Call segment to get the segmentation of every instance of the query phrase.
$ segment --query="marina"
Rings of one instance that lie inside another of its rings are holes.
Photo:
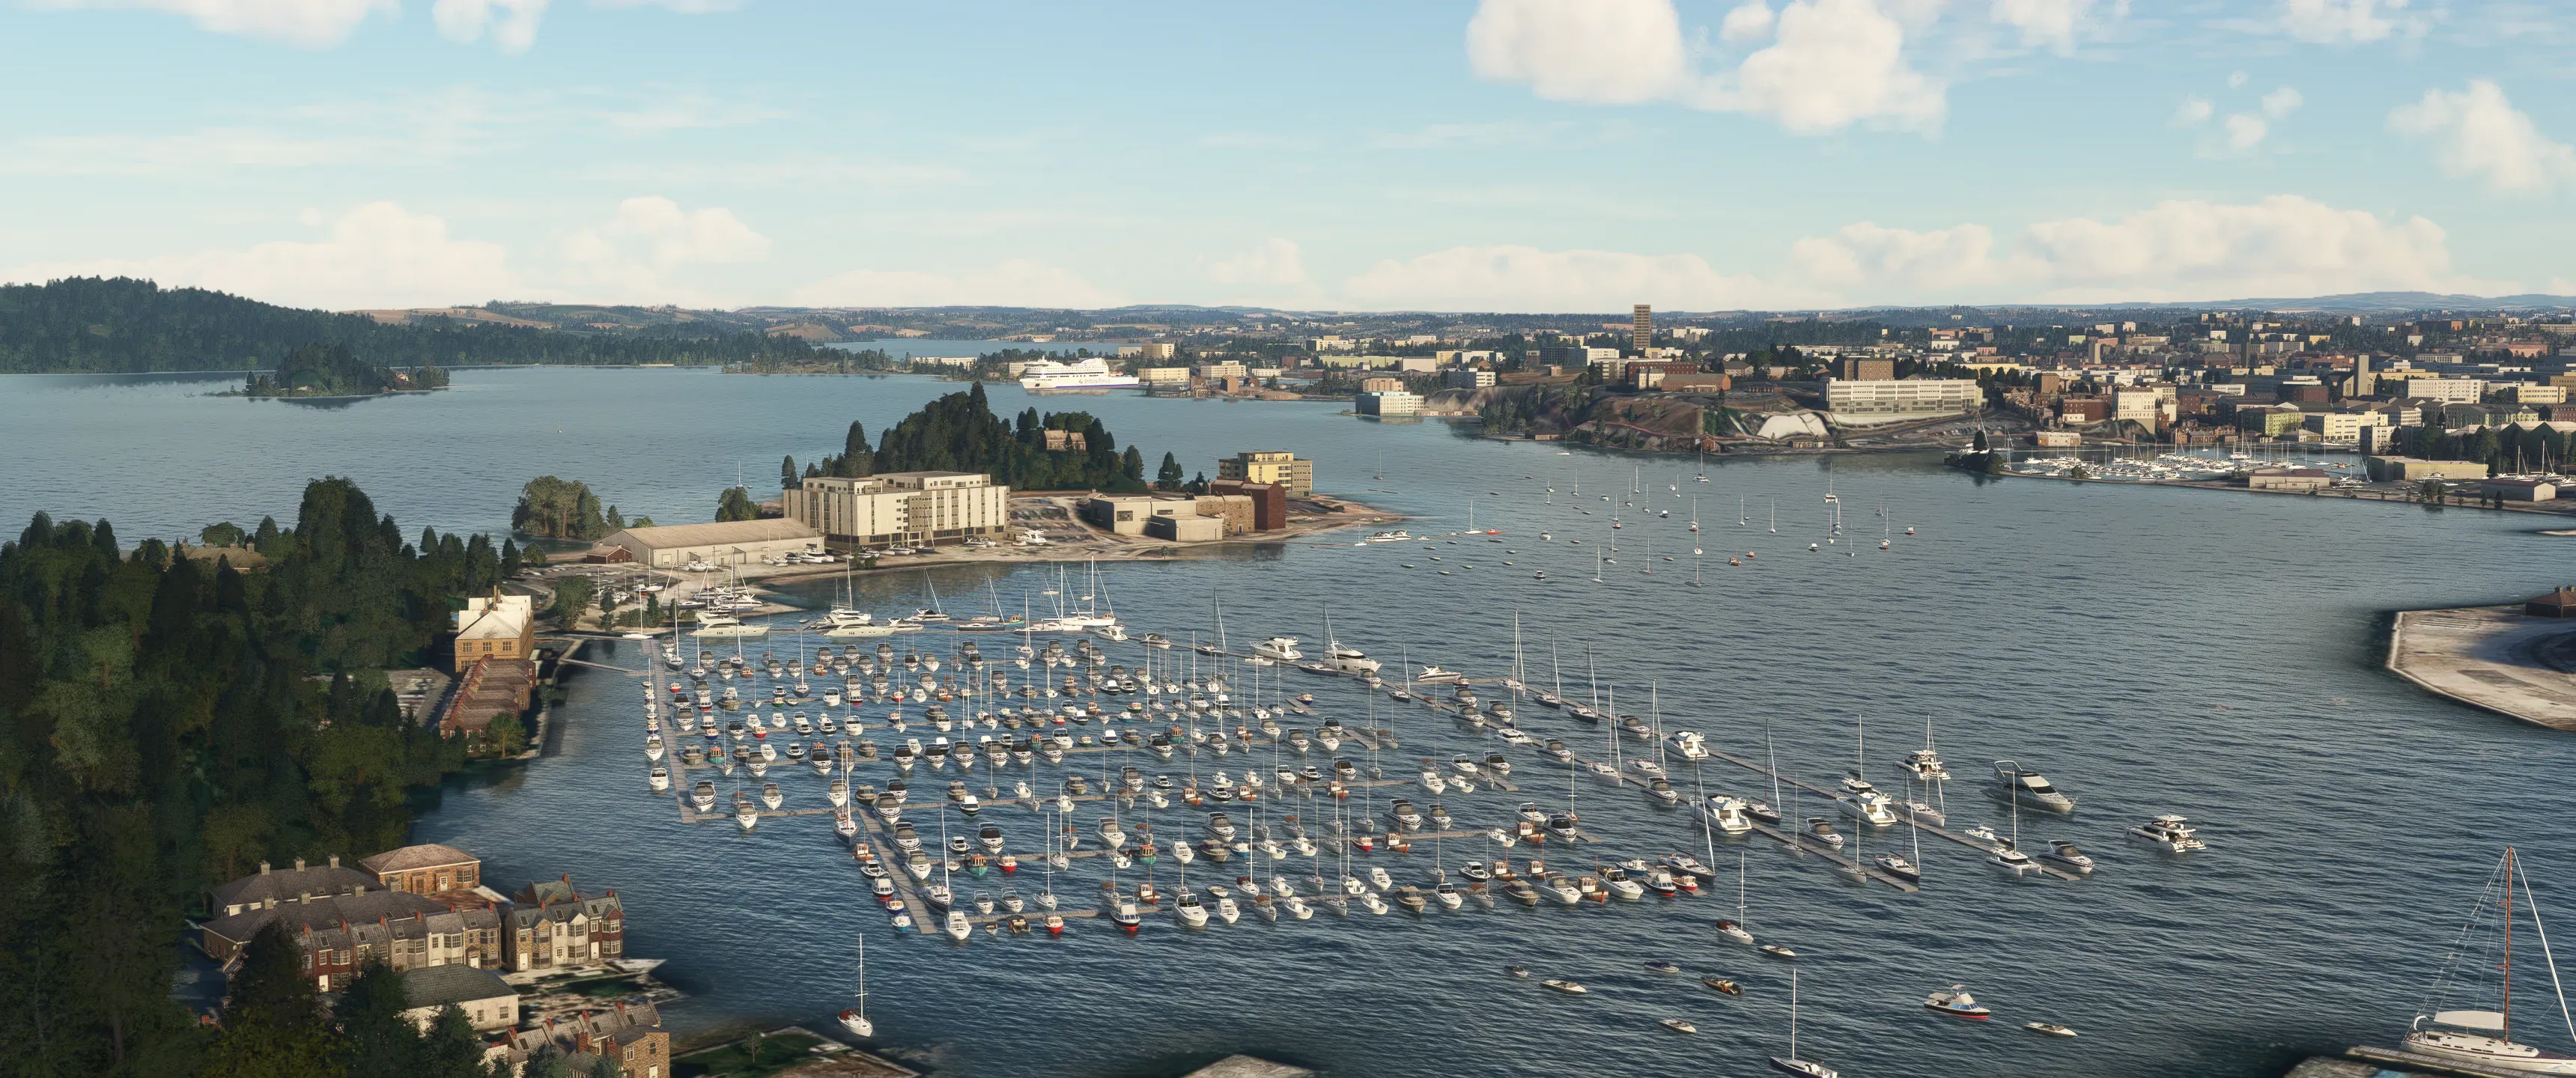
[[[1116,566],[1118,608],[1137,629],[1213,637],[1210,597],[1222,596],[1228,629],[1321,639],[1322,617],[1392,667],[1402,655],[1467,671],[1483,694],[1510,665],[1510,611],[1523,611],[1529,685],[1545,692],[1548,647],[1564,654],[1573,699],[1586,646],[1624,705],[1660,680],[1664,715],[1736,758],[1765,763],[1764,728],[1775,734],[1782,771],[1830,790],[1852,759],[1852,715],[1869,715],[1872,779],[1896,796],[1904,784],[1878,734],[1935,718],[1952,771],[1947,831],[2009,833],[2007,807],[1976,794],[1990,759],[2021,758],[2085,797],[2073,818],[2022,813],[2024,849],[2075,839],[2102,864],[2084,884],[1998,873],[1974,849],[1924,834],[1923,895],[1852,885],[1829,862],[1750,836],[1750,930],[1795,946],[1805,967],[1799,1051],[1850,1074],[2085,1072],[2132,1078],[2178,1073],[2269,1078],[2293,1060],[2284,1035],[2315,1051],[2395,1039],[2405,1001],[2382,974],[2421,966],[2418,895],[2449,895],[2486,835],[2522,833],[2540,889],[2576,849],[2517,822],[2565,759],[2553,733],[2452,705],[2386,673],[2370,629],[2381,610],[2517,600],[2556,580],[2564,541],[2530,535],[2511,513],[2352,513],[2331,499],[2209,499],[2194,491],[1992,482],[1903,456],[1833,460],[1845,543],[1828,543],[1822,463],[1709,459],[1700,512],[1705,587],[1693,590],[1689,500],[1650,482],[1652,519],[1626,508],[1603,584],[1591,580],[1609,512],[1586,516],[1565,495],[1629,489],[1629,458],[1459,439],[1435,428],[1369,425],[1312,453],[1338,490],[1389,463],[1369,502],[1407,515],[1405,528],[1512,555],[1423,561],[1419,544],[1303,544]],[[574,665],[542,756],[497,778],[451,783],[414,836],[488,851],[493,874],[613,880],[633,911],[630,947],[668,957],[691,1000],[668,1017],[681,1028],[736,1019],[818,1022],[847,1003],[849,934],[865,931],[879,1044],[942,1044],[948,1074],[1073,1075],[1056,1053],[989,1036],[989,1012],[897,1002],[1009,994],[1033,1022],[1126,1025],[1179,1051],[1282,1051],[1328,1067],[1418,1072],[1455,1062],[1408,1036],[1424,995],[1460,1003],[1462,1035],[1502,1039],[1534,1067],[1650,1071],[1676,1043],[1661,1018],[1695,1021],[1694,1048],[1757,1064],[1785,1041],[1786,963],[1719,939],[1709,926],[1734,900],[1612,903],[1616,916],[1425,919],[1359,914],[1327,930],[1177,932],[1168,910],[1133,937],[1085,920],[1050,948],[894,945],[827,813],[686,826],[644,786],[634,677]],[[772,430],[891,424],[943,384],[891,378],[858,403],[825,399],[806,382],[664,371],[462,371],[449,395],[372,401],[283,425],[222,416],[206,431],[300,476],[350,469],[409,527],[496,529],[537,444],[456,409],[497,392],[591,422],[685,394],[769,424],[708,427],[689,445],[611,446],[595,422],[550,448],[563,474],[612,477],[625,508],[685,519],[746,460],[776,460]],[[123,455],[86,431],[195,422],[185,388],[48,393],[29,491],[78,489],[83,459],[181,468],[154,447]],[[1305,403],[1251,408],[1110,396],[1082,401],[1117,430],[1158,428],[1209,456],[1246,444],[1300,446]],[[1606,856],[1708,855],[1689,813],[1691,769],[1674,766],[1678,811],[1586,784],[1576,804]],[[183,534],[242,505],[292,504],[291,489],[244,475],[178,491],[133,529]],[[1417,760],[1502,748],[1444,714],[1390,707],[1374,705],[1403,747],[1379,752],[1390,779],[1413,774]],[[1445,798],[1464,829],[1566,788],[1521,748],[1506,748],[1520,793]],[[935,568],[941,596],[1042,591],[1040,563]],[[1963,980],[1997,1013],[1991,1029],[1920,1027],[1924,992]],[[367,456],[376,439],[466,433],[452,468],[412,471]],[[2177,1031],[2126,1017],[2138,994],[2199,998],[2235,1020]],[[2166,812],[2191,818],[2211,849],[2174,858],[2126,832]],[[1517,727],[1603,757],[1602,729],[1522,703]],[[932,605],[917,572],[860,577],[863,604],[894,613]],[[2067,585],[2070,564],[2193,585],[2129,602],[2098,572]],[[1769,795],[1760,773],[1712,757],[1700,767],[1711,791]],[[1347,1002],[1330,1039],[1290,1018],[1307,990]],[[1290,692],[1313,690],[1327,715],[1360,727],[1367,710],[1292,667]],[[1589,997],[1559,997],[1498,972],[1513,961],[1586,983]],[[773,771],[790,810],[824,807],[823,778]],[[1193,1000],[1188,1022],[1108,1004],[1141,992]],[[2404,550],[2477,548],[2467,568],[2432,575]],[[837,575],[775,596],[816,613],[839,599]],[[638,641],[590,645],[584,660],[649,670]],[[2399,829],[2361,825],[2391,801],[2442,807]],[[2492,781],[2462,788],[2434,760],[2472,760]],[[1864,855],[1909,850],[1905,832],[1858,834]],[[1080,858],[1080,902],[1086,909],[1108,859]],[[1103,1065],[1146,1066],[1142,1043],[1104,1048]],[[1634,971],[1661,958],[1685,969],[1656,989]],[[2280,579],[2312,582],[2244,605],[2244,589]],[[1460,536],[1468,502],[1501,545]],[[1839,810],[1787,782],[1802,804],[1789,821]],[[2071,1042],[2018,1028],[2035,1019],[2081,1031]],[[1879,552],[1875,508],[1888,504],[1895,550]],[[1397,564],[1477,566],[1445,578]],[[1715,510],[1743,495],[1747,527]],[[1535,1015],[1561,1036],[1518,1037]],[[997,410],[1030,401],[999,386]]]

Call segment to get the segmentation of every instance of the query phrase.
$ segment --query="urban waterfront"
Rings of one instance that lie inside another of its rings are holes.
[[[1499,527],[1506,542],[1443,548],[1443,577],[1411,547],[1308,541],[1105,571],[1109,596],[1136,632],[1212,633],[1211,600],[1222,595],[1232,636],[1335,634],[1372,652],[1499,677],[1517,609],[1528,661],[1542,679],[1553,643],[1573,684],[1587,646],[1631,712],[1651,682],[1668,723],[1702,730],[1720,750],[1758,757],[1767,722],[1787,771],[1825,782],[1850,764],[1855,718],[1870,722],[1872,777],[1895,789],[1894,761],[1933,719],[1955,774],[1954,826],[2007,820],[1975,791],[1988,759],[2019,758],[2085,799],[2072,820],[2023,819],[2025,842],[2076,838],[2105,864],[2090,882],[2010,883],[1957,847],[1928,848],[1922,894],[1856,888],[1757,839],[1748,843],[1756,931],[1801,950],[1802,1053],[1854,1074],[2271,1074],[2299,1053],[2394,1038],[2500,843],[2520,843],[2544,884],[2576,858],[2576,838],[2539,808],[2565,770],[2557,736],[2427,698],[2377,669],[2384,610],[2510,600],[2555,584],[2560,548],[2526,516],[1978,478],[1915,455],[1725,461],[1619,456],[1468,438],[1443,425],[1360,422],[1325,404],[1179,402],[1109,396],[1045,399],[1040,408],[1088,410],[1151,456],[1172,449],[1193,472],[1240,448],[1293,448],[1316,459],[1320,488],[1411,515],[1415,534]],[[845,1004],[853,935],[868,933],[878,1041],[956,1075],[1134,1072],[1241,1048],[1356,1072],[1646,1070],[1683,1051],[1719,1073],[1750,1073],[1785,1040],[1786,971],[1714,936],[1724,895],[1573,911],[1517,908],[1182,931],[1158,919],[1134,940],[1080,921],[1066,940],[897,938],[821,818],[688,828],[644,786],[638,694],[629,680],[589,671],[572,679],[558,751],[501,780],[454,784],[414,837],[477,849],[496,881],[561,870],[626,897],[630,953],[671,959],[666,975],[696,995],[668,1015],[680,1030],[737,1018],[816,1021]],[[307,477],[349,474],[407,529],[499,530],[518,484],[542,472],[585,480],[631,515],[701,520],[739,464],[759,490],[781,455],[827,452],[851,418],[878,429],[953,385],[926,380],[541,369],[460,372],[450,393],[319,406],[217,399],[202,379],[0,379],[22,473],[0,510],[112,518],[126,537],[189,534],[212,520],[289,519]],[[1585,823],[1622,859],[1696,845],[1687,817],[1586,782]],[[1037,592],[1052,574],[964,566],[935,578],[952,610]],[[1452,721],[1378,703],[1406,743],[1387,772],[1474,744]],[[2177,861],[2126,843],[2121,828],[2167,810],[2194,818],[2213,848]],[[1920,1009],[1923,992],[1962,980],[2012,1022],[1954,1025]],[[921,573],[862,577],[863,603],[884,612],[928,603]],[[1592,984],[1591,998],[1563,1000],[1502,974],[1511,961]],[[1640,968],[1657,957],[1746,984],[1736,999]],[[1673,514],[1609,530],[1605,503],[1642,472],[1640,506]],[[1464,823],[1498,823],[1521,796],[1487,791],[1448,801]],[[1359,725],[1359,696],[1294,672],[1333,718]],[[1525,706],[1521,726],[1577,744],[1601,731]],[[1817,555],[1829,473],[1850,531]],[[1768,796],[1748,771],[1712,764],[1710,789]],[[1696,590],[1686,520],[1695,494],[1709,560]],[[2042,1041],[2010,1027],[2033,1018],[2074,1025],[2079,1041]],[[1554,789],[1531,754],[1517,753],[1528,800]],[[1617,537],[1619,563],[1592,584],[1592,544]],[[1700,1023],[1701,1037],[1678,1042],[1653,1024],[1676,1014]],[[638,648],[621,642],[591,657],[641,667]],[[1037,816],[991,809],[1006,828],[1035,835]],[[819,782],[786,784],[804,807],[821,805]],[[997,413],[1025,406],[1016,388],[993,389]],[[1897,537],[1876,551],[1880,505]]]

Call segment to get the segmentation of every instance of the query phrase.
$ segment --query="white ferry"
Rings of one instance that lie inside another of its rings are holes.
[[[1364,542],[1371,543],[1386,543],[1407,542],[1413,539],[1408,532],[1402,530],[1377,532],[1368,537]]]
[[[1132,388],[1141,384],[1136,377],[1114,373],[1104,358],[1090,357],[1067,362],[1044,360],[1033,362],[1024,370],[1021,384],[1025,390],[1034,391],[1124,388]]]

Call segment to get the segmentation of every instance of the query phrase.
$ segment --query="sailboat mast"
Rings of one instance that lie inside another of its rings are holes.
[[[2562,1011],[2562,1019],[2567,1025],[2571,1040],[2576,1040],[2576,1014],[2571,1014],[2567,1005],[2563,984],[2559,979],[2554,960],[2546,935],[2545,925],[2540,916],[2536,902],[2529,890],[2527,875],[2522,880],[2526,905],[2530,910],[2534,919],[2535,932],[2539,937],[2544,957],[2544,965],[2551,973],[2552,985]],[[2509,875],[2507,882],[2509,891],[2513,881]]]
[[[2505,852],[2505,913],[2504,918],[2501,1029],[2502,1039],[2510,1041],[2511,987],[2512,965],[2513,889],[2517,853],[2514,847],[2508,846]]]

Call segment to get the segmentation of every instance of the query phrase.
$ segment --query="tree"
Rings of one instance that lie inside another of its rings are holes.
[[[495,718],[486,728],[486,739],[493,754],[502,759],[514,758],[527,750],[529,733],[526,725],[516,713],[506,713]]]
[[[408,1006],[400,976],[381,960],[368,962],[351,981],[334,1010],[340,1029],[341,1056],[348,1078],[408,1078],[421,1048],[421,1039],[413,1023],[402,1014]]]
[[[548,475],[535,478],[524,485],[512,515],[512,528],[525,533],[548,538],[595,539],[603,537],[613,530],[603,513],[600,501],[585,484]]]
[[[1975,431],[1972,447],[1974,452],[1981,453],[1987,453],[1991,449],[1987,434],[1981,427]]]
[[[414,1071],[415,1078],[487,1078],[488,1073],[481,1062],[483,1046],[464,1013],[452,1004],[442,1008],[419,1043]]]
[[[245,945],[241,965],[231,978],[226,1015],[247,1019],[263,1019],[288,1030],[319,1026],[321,1013],[313,979],[303,974],[301,950],[280,922],[273,921],[259,929]]]
[[[1143,478],[1144,466],[1143,456],[1137,448],[1132,445],[1126,448],[1120,462],[1120,472],[1128,479],[1141,482]]]
[[[515,578],[523,567],[522,559],[514,539],[505,537],[499,561],[498,571],[500,579],[506,580]]]
[[[757,506],[743,486],[727,487],[721,494],[715,517],[718,522],[748,521],[757,519],[759,514]]]
[[[569,576],[558,580],[554,587],[553,601],[548,613],[568,628],[577,628],[579,620],[591,602],[594,589],[593,583],[585,577]]]
[[[245,541],[246,537],[242,529],[228,521],[208,526],[201,530],[199,538],[204,545],[222,547],[238,547]]]
[[[1184,470],[1172,452],[1167,452],[1158,470],[1155,484],[1157,488],[1168,491],[1177,490],[1184,482]]]
[[[788,455],[782,458],[780,477],[780,487],[782,491],[796,489],[799,484],[799,473],[792,455]]]
[[[1206,494],[1209,488],[1207,479],[1203,471],[1196,474],[1186,488],[1191,494],[1202,495]]]

